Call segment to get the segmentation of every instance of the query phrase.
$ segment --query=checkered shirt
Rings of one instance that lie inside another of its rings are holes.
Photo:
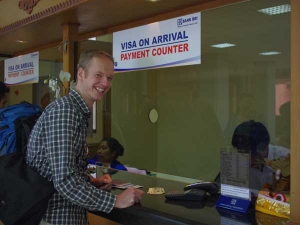
[[[53,225],[81,225],[88,224],[86,210],[101,211],[108,213],[112,210],[116,200],[116,196],[108,192],[98,189],[89,183],[89,178],[86,174],[87,159],[86,156],[86,138],[88,122],[87,121],[91,114],[90,111],[80,95],[75,90],[71,90],[69,94],[51,103],[45,110],[38,120],[31,133],[27,150],[26,161],[29,166],[37,171],[43,176],[53,181],[56,191],[48,203],[48,207],[43,219]]]

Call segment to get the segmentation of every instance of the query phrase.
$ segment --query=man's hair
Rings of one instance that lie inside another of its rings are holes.
[[[0,81],[0,100],[4,98],[5,94],[5,93],[9,93],[10,89],[10,88],[5,85],[6,84]]]
[[[251,151],[251,153],[256,153],[264,150],[268,146],[270,141],[270,137],[268,132],[266,128],[263,124],[259,122],[255,122],[254,120],[249,120],[251,121],[244,122],[237,126],[234,132],[232,139],[232,146],[238,149],[238,150]]]
[[[89,66],[93,58],[97,57],[101,58],[102,57],[109,59],[114,65],[114,59],[110,54],[106,52],[101,50],[94,49],[92,50],[88,50],[83,52],[80,56],[78,68],[82,68],[85,71],[87,71],[87,69]]]

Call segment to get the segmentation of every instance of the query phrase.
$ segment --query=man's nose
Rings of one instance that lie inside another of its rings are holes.
[[[104,86],[108,86],[109,82],[107,77],[106,76],[102,76],[101,79],[101,84]]]

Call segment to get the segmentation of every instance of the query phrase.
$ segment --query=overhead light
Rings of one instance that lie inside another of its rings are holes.
[[[291,11],[291,8],[289,4],[284,4],[286,5],[283,5],[272,7],[261,9],[257,11],[268,15],[276,15],[289,12]]]
[[[221,43],[219,44],[211,45],[211,47],[218,48],[225,48],[237,46],[235,44],[227,43]]]
[[[88,40],[91,40],[96,41],[96,37],[91,37],[93,38],[88,38]]]
[[[22,43],[23,44],[28,42],[29,41],[16,40],[14,41],[17,43]]]
[[[276,55],[281,54],[281,52],[273,51],[269,52],[263,52],[258,54],[265,56]]]
[[[153,2],[158,2],[162,0],[146,0],[144,1]]]

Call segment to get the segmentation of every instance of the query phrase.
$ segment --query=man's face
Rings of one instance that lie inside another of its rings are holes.
[[[108,59],[104,57],[94,57],[90,63],[90,64],[86,70],[86,71],[82,70],[79,72],[82,85],[81,93],[85,101],[90,102],[94,102],[102,99],[105,94],[110,89],[112,80],[114,75],[114,66],[112,62]]]
[[[7,103],[8,95],[8,93],[5,93],[4,97],[0,100],[0,109],[4,108],[6,103]]]

